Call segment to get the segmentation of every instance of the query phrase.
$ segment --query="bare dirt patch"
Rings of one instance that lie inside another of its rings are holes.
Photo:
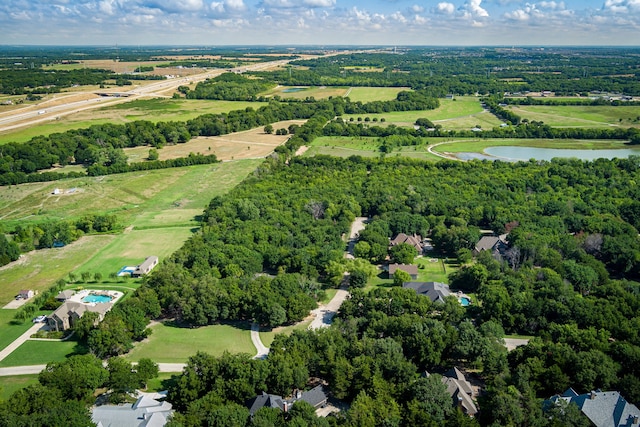
[[[159,150],[160,160],[166,160],[185,157],[192,153],[208,155],[215,154],[219,160],[235,160],[266,157],[278,146],[287,141],[290,135],[264,134],[264,128],[260,127],[246,131],[215,137],[197,137],[186,143],[167,146]],[[292,124],[302,125],[306,121],[300,120],[281,121],[273,124],[273,129],[287,128]],[[148,147],[142,147],[143,151],[148,152]],[[138,150],[142,148],[131,149],[132,155],[134,150]]]

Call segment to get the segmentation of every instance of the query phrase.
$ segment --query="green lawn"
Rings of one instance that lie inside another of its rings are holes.
[[[282,334],[289,335],[295,330],[307,330],[312,320],[307,320],[309,321],[304,321],[292,326],[282,327],[269,331],[260,331],[260,337],[262,342],[266,347],[270,347],[274,339],[277,334]]]
[[[28,365],[44,365],[50,362],[65,360],[69,355],[85,353],[86,349],[78,346],[77,342],[71,340],[62,342],[58,341],[40,341],[28,340],[0,362],[0,367],[8,367]]]
[[[73,271],[106,246],[115,236],[86,236],[75,242],[62,248],[38,250],[23,255],[20,260],[2,268],[0,272],[0,304],[4,305],[14,298],[21,289],[30,289],[42,291],[52,286],[58,279],[65,278],[69,272]],[[4,333],[4,328],[0,321],[0,335]]]
[[[413,264],[418,265],[418,277],[417,281],[426,282],[439,282],[449,284],[448,275],[459,269],[459,265],[454,260],[438,258],[427,256],[416,258]]]
[[[347,87],[330,86],[308,87],[307,86],[301,87],[279,86],[271,90],[262,93],[259,95],[268,97],[275,96],[279,96],[284,99],[289,98],[300,99],[304,99],[308,97],[313,97],[316,99],[325,99],[330,97],[345,96],[349,88]]]
[[[0,309],[0,349],[4,349],[6,347],[25,332],[32,326],[32,322],[26,322],[22,324],[13,324],[12,322],[17,310],[11,309]]]
[[[93,125],[109,123],[121,124],[139,120],[147,120],[152,122],[169,121],[186,121],[204,114],[215,114],[228,112],[234,110],[243,110],[248,107],[257,109],[266,104],[259,102],[199,100],[155,98],[146,100],[135,100],[75,114],[63,116],[54,122],[47,122],[21,129],[0,132],[0,145],[9,142],[25,142],[36,136],[65,132],[66,130],[87,128]]]
[[[147,383],[147,387],[146,392],[158,392],[162,391],[167,390],[170,383],[174,381],[178,378],[178,374],[172,373],[163,372],[159,373],[158,377],[151,380]]]
[[[379,138],[375,137],[319,137],[312,142],[310,148],[305,152],[304,156],[312,156],[320,154],[329,155],[337,157],[348,157],[354,155],[358,155],[364,157],[378,157],[382,154],[379,150]],[[427,144],[432,144],[438,142],[447,141],[443,138],[424,138],[425,144],[418,146],[399,147],[391,153],[387,153],[386,157],[400,156],[428,160],[440,160],[438,156],[432,154],[427,151]]]
[[[198,351],[205,352],[219,357],[223,352],[256,354],[256,350],[251,341],[249,324],[239,325],[244,328],[227,325],[215,325],[196,328],[181,328],[166,324],[156,324],[151,327],[153,332],[147,340],[136,344],[134,349],[125,356],[128,360],[135,362],[142,358],[149,358],[158,363],[183,363]]]
[[[585,127],[589,128],[600,127],[608,127],[612,125],[618,125],[626,127],[640,127],[640,107],[636,106],[510,106],[511,110],[518,115],[531,121],[541,121],[551,126],[560,127]]]
[[[6,401],[13,393],[26,387],[34,384],[38,383],[38,375],[21,375],[17,376],[6,376],[0,377],[0,401]]]

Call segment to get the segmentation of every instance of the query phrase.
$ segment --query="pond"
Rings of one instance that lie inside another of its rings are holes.
[[[531,159],[542,160],[550,160],[554,158],[576,158],[582,160],[593,160],[601,158],[625,158],[634,155],[640,155],[640,148],[628,149],[612,149],[590,150],[560,149],[541,148],[517,146],[498,146],[496,147],[489,147],[484,150],[484,154],[474,153],[460,153],[456,156],[463,160],[479,159],[513,161],[527,161]]]

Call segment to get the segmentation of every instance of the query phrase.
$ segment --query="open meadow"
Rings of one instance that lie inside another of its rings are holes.
[[[500,125],[503,122],[486,110],[484,110],[480,103],[479,98],[468,96],[466,97],[458,97],[453,100],[447,99],[440,99],[440,106],[434,110],[414,111],[400,111],[384,113],[368,114],[346,114],[341,117],[345,120],[364,118],[377,119],[377,123],[369,124],[374,125],[385,126],[391,124],[402,127],[412,127],[418,118],[426,118],[430,120],[435,124],[442,125],[443,129],[448,130],[468,130],[476,126],[489,129]],[[386,119],[384,123],[379,122],[382,118]]]
[[[348,87],[326,86],[313,87],[305,86],[296,87],[286,86],[278,86],[266,92],[259,93],[262,96],[269,97],[278,96],[284,99],[288,98],[299,99],[304,99],[309,97],[313,97],[316,99],[323,99],[333,97],[346,96],[349,89]]]
[[[629,127],[640,127],[640,106],[539,106],[510,106],[511,111],[518,115],[531,121],[541,121],[553,127],[578,127],[593,128],[614,126]]]
[[[349,97],[352,102],[360,102],[364,103],[376,101],[387,101],[396,99],[398,93],[402,91],[411,91],[410,88],[380,87],[351,87],[344,96]]]
[[[382,154],[380,150],[380,138],[376,137],[321,137],[317,138],[311,143],[309,148],[303,155],[308,157],[320,154],[338,157],[348,157],[354,155],[365,157],[380,157]],[[385,153],[385,157],[400,156],[426,160],[437,160],[441,158],[429,152],[427,148],[429,144],[433,144],[445,140],[444,138],[424,138],[425,143],[417,146],[398,147],[391,152]]]
[[[226,324],[205,326],[196,328],[180,328],[169,322],[156,323],[151,326],[152,334],[146,339],[135,345],[134,349],[125,356],[129,361],[136,362],[142,358],[150,358],[158,363],[184,363],[199,350],[215,356],[220,356],[226,351],[233,353],[246,353],[254,355],[256,350],[251,341],[249,324],[230,325]]]

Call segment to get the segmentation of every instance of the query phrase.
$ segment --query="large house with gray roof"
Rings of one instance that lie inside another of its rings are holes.
[[[443,283],[437,282],[403,282],[403,288],[413,289],[417,294],[429,297],[432,302],[443,303],[445,302],[445,298],[451,295],[448,285]]]
[[[626,401],[622,395],[616,391],[607,391],[605,392],[598,390],[583,394],[579,394],[571,388],[570,388],[561,395],[557,395],[545,402],[545,406],[556,404],[562,400],[568,403],[577,405],[581,412],[597,427],[640,427],[640,409],[634,405]]]
[[[165,401],[161,402],[143,394],[133,405],[104,405],[95,407],[92,412],[92,421],[99,427],[162,427],[166,424],[173,413],[172,404]]]

